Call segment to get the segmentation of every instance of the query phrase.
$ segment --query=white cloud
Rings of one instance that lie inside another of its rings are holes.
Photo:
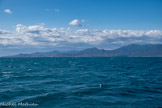
[[[5,34],[10,34],[12,32],[5,30],[0,30],[0,35]]]
[[[81,26],[80,21],[76,19],[72,20],[69,24],[71,26]]]
[[[16,25],[15,31],[0,30],[0,45],[7,45],[19,47],[26,46],[40,47],[45,46],[48,48],[51,47],[69,47],[73,48],[77,46],[79,47],[80,45],[83,47],[94,46],[98,46],[104,48],[106,48],[118,45],[125,45],[133,43],[145,43],[143,44],[150,43],[162,43],[162,31],[160,30],[105,30],[95,30],[82,29],[74,30],[70,28],[48,28],[44,27],[44,24],[37,25],[25,26],[21,24],[17,24],[19,25]]]
[[[12,11],[9,9],[5,9],[4,12],[10,14],[12,14]]]

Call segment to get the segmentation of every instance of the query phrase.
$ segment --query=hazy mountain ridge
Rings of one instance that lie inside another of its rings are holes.
[[[8,57],[118,57],[122,56],[127,57],[162,57],[162,44],[149,44],[143,45],[132,44],[118,48],[114,50],[109,50],[99,49],[95,47],[87,49],[80,51],[73,51],[63,52],[55,51],[42,53],[40,52],[28,54],[22,54],[11,56]]]

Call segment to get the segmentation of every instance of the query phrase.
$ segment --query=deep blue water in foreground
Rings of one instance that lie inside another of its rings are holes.
[[[155,108],[162,107],[162,58],[98,58],[93,57],[91,58],[0,58],[0,103],[5,102],[16,103],[23,102],[40,104],[36,107],[43,108],[107,108],[111,107],[128,108]],[[19,105],[14,107],[20,107]],[[34,108],[34,106],[29,106]]]

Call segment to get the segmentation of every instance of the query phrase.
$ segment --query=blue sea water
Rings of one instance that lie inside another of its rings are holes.
[[[123,57],[115,58],[97,57],[99,58],[92,57],[78,58],[76,57],[72,58],[67,58],[0,58],[0,107],[5,107],[2,105],[9,103],[14,103],[17,105],[9,106],[18,108],[23,106],[18,106],[19,102],[31,104],[33,103],[38,105],[36,106],[26,106],[25,108],[31,107],[34,108],[99,108],[155,108],[162,107],[162,58],[131,58]]]

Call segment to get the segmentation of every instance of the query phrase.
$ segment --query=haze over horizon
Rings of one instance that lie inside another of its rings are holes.
[[[12,55],[22,53],[43,52],[55,50],[61,51],[80,50],[92,47],[95,47],[103,49],[113,49],[130,44],[162,44],[162,0],[97,0],[13,0],[0,0],[0,56]]]

